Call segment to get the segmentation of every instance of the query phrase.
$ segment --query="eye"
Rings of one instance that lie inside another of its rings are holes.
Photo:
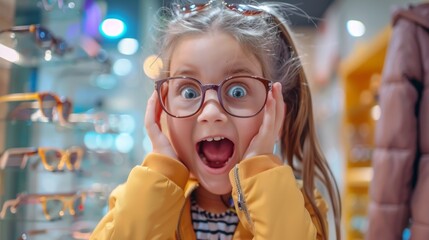
[[[189,86],[187,87],[182,88],[181,92],[180,92],[182,97],[186,99],[192,99],[196,98],[200,96],[199,90],[193,87]]]
[[[241,98],[246,96],[247,95],[247,91],[246,90],[243,86],[239,85],[232,85],[234,86],[230,86],[227,93],[229,97],[230,96],[234,98]]]

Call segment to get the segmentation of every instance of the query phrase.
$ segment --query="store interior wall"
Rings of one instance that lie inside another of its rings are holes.
[[[130,37],[138,39],[140,43],[139,51],[135,55],[125,56],[116,49],[117,40],[110,40],[97,36],[100,46],[106,50],[113,63],[109,72],[105,72],[104,66],[94,62],[61,62],[59,58],[57,63],[43,61],[34,66],[17,66],[0,59],[0,95],[15,92],[38,91],[54,91],[59,95],[68,97],[74,101],[73,111],[77,113],[105,112],[109,114],[126,115],[127,123],[133,128],[117,133],[98,134],[95,130],[62,128],[54,124],[36,124],[30,127],[7,127],[4,121],[0,122],[0,153],[7,147],[46,145],[63,148],[75,145],[84,146],[89,153],[83,167],[92,172],[92,175],[78,174],[67,172],[63,174],[53,173],[33,174],[26,172],[0,182],[0,196],[7,183],[25,174],[23,186],[8,193],[6,197],[11,197],[22,190],[35,192],[58,191],[63,190],[70,191],[76,188],[91,188],[98,184],[110,189],[124,181],[131,167],[140,163],[151,147],[143,126],[145,102],[153,90],[153,82],[144,72],[143,65],[146,58],[155,52],[151,44],[153,37],[149,31],[153,24],[155,11],[165,2],[155,0],[149,1],[130,1],[128,5],[120,1],[101,1],[101,9],[106,16],[114,13],[128,17]],[[344,164],[345,154],[341,136],[344,91],[341,78],[338,74],[339,63],[350,55],[357,46],[370,41],[384,28],[390,24],[390,14],[393,6],[421,2],[417,0],[364,0],[360,1],[343,0],[332,2],[328,13],[318,24],[298,25],[293,28],[297,35],[300,50],[313,93],[314,108],[319,137],[324,151],[341,189],[344,189]],[[75,46],[82,41],[81,26],[84,12],[76,11],[65,12],[55,8],[51,11],[43,11],[38,4],[42,1],[20,0],[16,2],[9,0],[0,0],[0,25],[1,29],[20,24],[30,24],[34,21],[38,21]],[[366,33],[360,37],[352,37],[347,31],[346,22],[352,19],[362,21],[366,27]],[[125,58],[131,65],[131,71],[125,75],[115,75],[112,71],[115,62]],[[48,227],[47,223],[32,222],[10,228],[16,231]],[[95,210],[88,219],[94,222],[106,211],[106,205]],[[97,85],[100,76],[114,75],[105,79],[110,85]],[[115,143],[133,145],[120,151]],[[73,223],[73,219],[69,219],[56,226],[66,226]],[[0,236],[6,232],[6,225],[0,222]],[[326,66],[326,58],[333,62]],[[100,165],[100,161],[110,162]],[[11,135],[17,136],[14,141]],[[317,6],[317,0],[312,2]]]

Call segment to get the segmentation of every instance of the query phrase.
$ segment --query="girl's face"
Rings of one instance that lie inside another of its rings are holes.
[[[191,117],[185,118],[176,118],[166,115],[167,128],[165,132],[174,148],[179,158],[188,168],[193,176],[197,178],[201,186],[214,194],[228,194],[231,190],[228,173],[241,160],[251,141],[258,131],[261,125],[264,111],[253,117],[247,118],[240,118],[234,117],[225,112],[221,106],[215,90],[208,90],[201,110]],[[170,76],[188,76],[197,79],[203,84],[220,84],[227,76],[240,75],[264,76],[261,65],[255,56],[244,50],[231,35],[220,32],[214,32],[205,34],[193,35],[181,38],[172,52],[170,63]]]

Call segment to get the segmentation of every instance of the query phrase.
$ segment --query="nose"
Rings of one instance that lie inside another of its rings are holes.
[[[197,119],[199,123],[200,122],[206,122],[210,123],[219,122],[223,122],[227,120],[226,112],[225,112],[220,103],[218,97],[217,92],[214,90],[208,90],[205,95],[205,99]]]

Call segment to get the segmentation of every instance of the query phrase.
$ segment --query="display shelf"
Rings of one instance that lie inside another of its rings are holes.
[[[373,174],[372,167],[357,167],[355,168],[351,168],[348,172],[346,178],[346,182],[348,183],[348,187],[351,188],[368,188],[370,182]]]
[[[339,72],[342,79],[345,106],[343,118],[343,136],[346,160],[344,172],[343,211],[345,221],[346,233],[346,239],[351,240],[357,240],[364,239],[368,222],[367,217],[367,211],[369,200],[369,186],[373,175],[373,171],[371,165],[371,159],[374,147],[374,135],[376,122],[380,113],[377,104],[377,93],[380,82],[386,52],[391,32],[390,27],[387,27],[371,41],[357,46],[350,56],[345,59],[341,62]]]
[[[30,157],[25,167],[21,169],[17,164],[0,169],[0,211],[7,202],[6,216],[0,220],[0,239],[18,239],[25,232],[29,233],[28,237],[21,239],[86,239],[101,217],[106,214],[109,195],[114,186],[125,179],[118,177],[124,175],[124,167],[130,168],[127,159],[121,162],[122,166],[117,166],[114,161],[101,160],[97,154],[92,153],[82,159],[80,170],[49,171],[40,164],[32,165],[40,162],[40,157],[38,152]],[[30,23],[39,23],[51,30],[53,35],[63,37],[67,43],[74,44],[74,51],[57,57],[50,49],[41,49],[34,41],[34,34],[26,32],[13,39],[18,45],[7,45],[18,52],[23,53],[22,50],[29,54],[20,54],[20,62],[11,63],[6,75],[1,73],[0,88],[1,96],[16,93],[53,92],[59,96],[71,97],[73,111],[91,109],[93,101],[82,97],[77,92],[91,80],[91,76],[111,73],[112,62],[104,50],[97,48],[98,52],[90,56],[82,49],[77,48],[82,44],[80,37],[85,35],[73,27],[79,25],[83,12],[76,8],[77,15],[67,17],[61,13],[61,18],[52,20],[52,12],[47,12],[40,8],[34,2],[25,5],[26,10],[30,9],[35,13],[23,16],[22,5],[17,5],[17,9],[9,10],[18,15],[5,28],[15,24],[20,26]],[[42,114],[42,111],[56,109],[58,113],[67,103],[62,97],[59,101],[25,98],[21,101],[5,98],[0,105],[0,158],[7,149],[24,148],[54,147],[65,151],[51,151],[45,155],[48,160],[76,162],[66,151],[70,146],[81,146],[86,151],[84,139],[86,133],[97,130],[102,134],[120,134],[120,132],[105,124],[87,119],[82,123],[71,124],[67,121],[59,121],[58,115]],[[82,209],[84,211],[74,217],[67,207],[64,211],[64,216],[52,222],[46,217],[40,196],[51,196],[48,210],[54,211],[53,215],[61,213],[59,201],[76,210]],[[85,200],[82,206],[67,196],[58,200],[50,195],[60,195],[68,192],[85,193]],[[114,178],[111,185],[102,185],[109,176]],[[85,238],[80,238],[73,235],[84,229]],[[20,200],[15,212],[10,212],[10,206],[18,202]],[[20,198],[21,194],[28,194],[25,201]],[[19,165],[19,156],[14,156],[15,159]],[[62,12],[59,8],[56,12]],[[51,116],[50,120],[45,116]]]

